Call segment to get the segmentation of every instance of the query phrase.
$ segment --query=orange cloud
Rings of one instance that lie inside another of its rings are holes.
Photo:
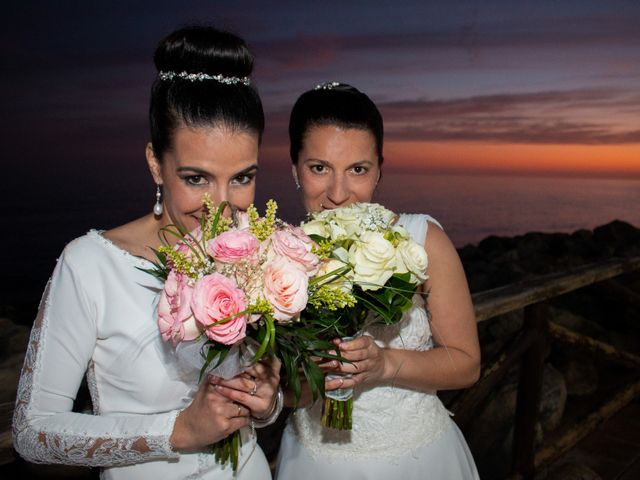
[[[537,173],[578,174],[591,175],[640,176],[640,144],[608,145],[548,145],[504,144],[469,142],[430,142],[408,141],[390,141],[385,144],[385,156],[388,165],[403,168],[413,168],[417,167],[438,170],[458,170]]]

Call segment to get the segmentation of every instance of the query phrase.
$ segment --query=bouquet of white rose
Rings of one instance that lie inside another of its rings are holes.
[[[358,203],[349,206],[311,214],[301,228],[317,243],[314,251],[321,260],[320,268],[311,281],[315,290],[300,318],[301,322],[320,334],[318,339],[349,338],[360,333],[373,323],[393,324],[399,321],[405,311],[411,307],[413,296],[426,279],[427,256],[423,247],[412,240],[405,228],[394,224],[397,218],[394,213],[378,204]],[[320,394],[324,394],[323,426],[340,429],[352,429],[352,389],[342,389],[325,393],[321,387],[311,384],[314,400]],[[299,391],[300,386],[293,381],[294,391]],[[325,301],[331,297],[341,300],[336,302]],[[295,372],[290,371],[289,377],[295,376]],[[317,298],[326,300],[318,303]]]

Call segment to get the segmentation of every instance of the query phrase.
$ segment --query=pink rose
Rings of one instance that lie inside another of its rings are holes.
[[[173,269],[168,276],[163,289],[158,306],[158,324],[162,338],[166,341],[171,341],[175,345],[182,341],[190,341],[195,339],[200,333],[198,329],[190,307],[193,291],[193,287],[189,284],[188,279],[184,274],[177,273]]]
[[[298,264],[289,261],[284,258],[276,258],[273,262],[268,262],[265,269],[264,288],[264,293],[266,298],[270,303],[274,309],[274,319],[282,321],[289,320],[300,313],[306,306],[308,298],[307,290],[308,284],[308,276],[306,272],[300,268]]]
[[[230,230],[219,235],[208,242],[206,248],[208,254],[212,256],[215,260],[225,263],[235,263],[242,260],[249,259],[259,248],[260,244],[255,236],[246,230]]]
[[[313,242],[301,228],[297,227],[282,230],[278,230],[270,236],[272,250],[277,256],[284,257],[293,262],[298,264],[310,275],[314,275],[317,271],[319,267],[319,260],[317,256],[311,252],[313,246]]]
[[[186,258],[191,259],[196,254],[194,250],[200,254],[200,247],[194,243],[195,241],[200,242],[202,238],[202,231],[200,226],[199,226],[189,233],[192,236],[185,235],[180,241],[175,244],[174,249],[179,252],[186,256]]]
[[[234,344],[245,337],[245,332],[247,321],[246,315],[236,315],[247,308],[247,302],[244,292],[237,287],[233,281],[218,273],[214,273],[200,278],[196,283],[191,301],[191,307],[196,319],[204,328],[204,333],[212,340],[227,345]],[[215,324],[224,319],[228,319],[223,322]]]

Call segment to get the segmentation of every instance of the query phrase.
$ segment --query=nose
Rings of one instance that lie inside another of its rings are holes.
[[[350,196],[350,191],[348,181],[343,174],[337,174],[333,176],[332,180],[329,185],[327,191],[327,197],[330,202],[335,206],[341,206],[349,200]]]
[[[213,185],[210,190],[209,194],[215,206],[219,206],[222,202],[226,202],[231,203],[229,198],[229,194],[228,189],[226,185]],[[224,212],[225,216],[230,214],[229,208],[225,208]]]

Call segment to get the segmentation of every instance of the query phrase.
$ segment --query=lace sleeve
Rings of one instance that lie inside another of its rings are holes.
[[[13,421],[14,446],[21,456],[34,463],[57,463],[88,466],[124,466],[159,458],[166,459],[179,456],[170,449],[169,439],[178,411],[148,415],[104,416],[71,412],[73,402],[92,355],[97,336],[95,310],[73,270],[65,260],[63,254],[46,289],[32,330],[18,389]]]

